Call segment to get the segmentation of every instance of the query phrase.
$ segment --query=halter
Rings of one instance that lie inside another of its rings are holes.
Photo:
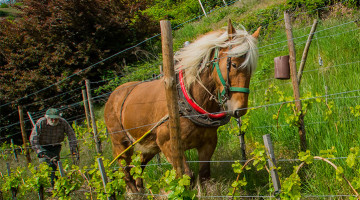
[[[216,48],[215,51],[214,59],[212,60],[216,60],[218,61],[214,62],[213,63],[212,71],[215,67],[221,83],[223,86],[224,87],[222,91],[218,93],[218,98],[220,103],[223,104],[229,99],[229,93],[231,92],[235,92],[250,93],[250,92],[249,88],[235,87],[231,87],[230,84],[229,74],[231,66],[231,57],[228,57],[227,60],[227,79],[226,83],[223,77],[219,66],[219,62],[218,58],[219,48]]]

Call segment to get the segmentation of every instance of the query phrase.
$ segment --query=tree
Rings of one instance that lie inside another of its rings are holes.
[[[136,60],[131,51],[126,52],[106,61],[99,66],[84,70],[93,64],[141,41],[147,36],[159,31],[157,22],[151,21],[147,16],[142,14],[141,10],[147,6],[148,1],[132,0],[23,0],[22,16],[14,20],[0,20],[0,85],[0,101],[1,105],[23,97],[27,95],[38,91],[49,86],[54,85],[45,92],[41,92],[24,99],[20,103],[25,104],[51,97],[62,92],[68,91],[79,86],[84,78],[97,79],[116,67],[121,70],[120,64],[125,58],[128,63]],[[41,102],[27,109],[32,111],[50,106],[59,99],[53,101]],[[5,115],[4,110],[12,110],[9,107],[5,108],[1,107],[1,115]],[[57,82],[71,76],[61,84],[53,85]],[[69,94],[61,98],[67,98],[74,94]],[[73,74],[82,71],[78,76]],[[0,120],[0,127],[4,125]]]

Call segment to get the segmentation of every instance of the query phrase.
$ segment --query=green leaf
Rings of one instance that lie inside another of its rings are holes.
[[[336,179],[341,182],[342,180],[343,182],[343,176],[342,178],[344,171],[345,170],[341,167],[337,167],[336,172]]]
[[[306,163],[306,164],[310,164],[312,163],[314,159],[313,156],[310,155],[310,151],[308,150],[305,151],[307,152],[300,152],[298,155],[300,160]]]
[[[355,166],[356,162],[356,158],[358,157],[359,153],[359,147],[352,147],[350,150],[350,154],[348,156],[346,160],[347,165],[351,168],[353,168]]]

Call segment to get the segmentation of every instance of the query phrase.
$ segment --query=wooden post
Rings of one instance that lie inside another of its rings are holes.
[[[288,44],[290,60],[289,58],[290,68],[290,70],[293,88],[294,98],[295,99],[296,111],[298,114],[300,111],[299,122],[299,129],[300,143],[300,147],[301,151],[306,151],[307,147],[306,140],[306,135],[304,125],[304,116],[302,113],[302,107],[300,99],[300,95],[298,82],[296,74],[296,57],[295,48],[293,40],[292,28],[289,14],[286,12],[284,12],[284,17],[286,32]]]
[[[308,53],[310,45],[311,45],[312,39],[318,23],[317,19],[315,19],[313,23],[312,28],[309,35],[303,52],[302,57],[302,58],[299,69],[297,76],[298,81],[298,85],[300,85],[303,69],[304,69],[307,58]]]
[[[10,165],[7,161],[6,163],[7,171],[8,172],[8,176],[11,176],[11,170]]]
[[[12,200],[16,200],[17,199],[16,196],[16,188],[11,187],[13,188],[11,188]],[[9,178],[11,175],[11,170],[10,165],[7,161],[6,165]]]
[[[65,173],[63,168],[62,163],[61,161],[57,161],[57,162],[59,169],[60,175],[61,177],[65,177]]]
[[[85,113],[87,122],[88,130],[90,130],[90,122],[91,124],[90,120],[89,107],[88,99],[87,96],[86,91],[85,89],[82,89],[82,94],[84,106]]]
[[[206,11],[205,10],[202,4],[201,0],[198,0],[203,12],[206,17],[207,17]]]
[[[246,148],[244,135],[246,134],[242,131],[241,130],[242,123],[241,121],[241,117],[237,119],[236,119],[239,129],[239,136],[238,134],[240,144],[241,156],[241,160],[244,162],[246,162],[247,158],[246,157]]]
[[[172,162],[173,166],[177,173],[177,177],[181,177],[184,172],[183,159],[183,152],[181,144],[180,129],[180,120],[178,102],[178,98],[176,84],[176,80],[174,68],[173,55],[173,48],[172,37],[171,26],[170,22],[166,20],[162,20],[160,23],[161,30],[163,62],[164,74],[164,80],[168,111],[169,115],[170,143],[171,144]]]
[[[270,171],[272,179],[273,185],[275,192],[275,196],[281,192],[281,187],[280,182],[277,171],[276,167],[276,163],[275,156],[272,143],[271,138],[269,134],[265,135],[263,135],[264,145],[265,143],[266,152],[269,158],[268,161]]]
[[[38,194],[39,200],[44,200],[44,186],[42,185],[40,185],[38,190]],[[34,168],[37,172],[38,168],[38,167],[34,167]]]
[[[23,110],[22,106],[19,105],[18,108],[19,116],[20,120],[20,124],[22,136],[23,143],[25,151],[26,156],[27,164],[31,163],[31,159],[29,150],[27,146],[27,136],[25,130],[25,125],[24,121]]]
[[[34,128],[35,124],[35,123],[32,117],[30,112],[27,112],[27,114]]]
[[[105,170],[101,156],[100,158],[97,158],[99,168],[102,179],[104,190],[106,194],[106,185],[108,182],[108,180]],[[111,197],[106,198],[109,200],[115,200],[115,194],[112,194]]]
[[[92,101],[92,97],[91,93],[90,84],[89,80],[85,80],[87,93],[88,100],[89,106],[89,108],[91,120],[93,131],[93,132],[95,143],[97,153],[102,153],[101,146],[101,142],[98,136],[96,122],[94,114],[94,110]]]
[[[16,150],[14,147],[14,144],[13,139],[11,139],[12,149],[14,155],[15,161],[19,162],[18,161]]]
[[[44,186],[42,185],[40,185],[38,192],[38,194],[39,200],[44,200],[45,199],[44,196]]]

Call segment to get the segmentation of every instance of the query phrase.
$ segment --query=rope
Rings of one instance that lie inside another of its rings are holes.
[[[169,116],[167,115],[165,116],[152,128],[148,131],[141,137],[127,148],[117,156],[113,159],[113,161],[108,165],[110,166],[121,156],[134,146],[136,144],[146,137],[150,132],[159,126],[167,120],[169,119]]]

